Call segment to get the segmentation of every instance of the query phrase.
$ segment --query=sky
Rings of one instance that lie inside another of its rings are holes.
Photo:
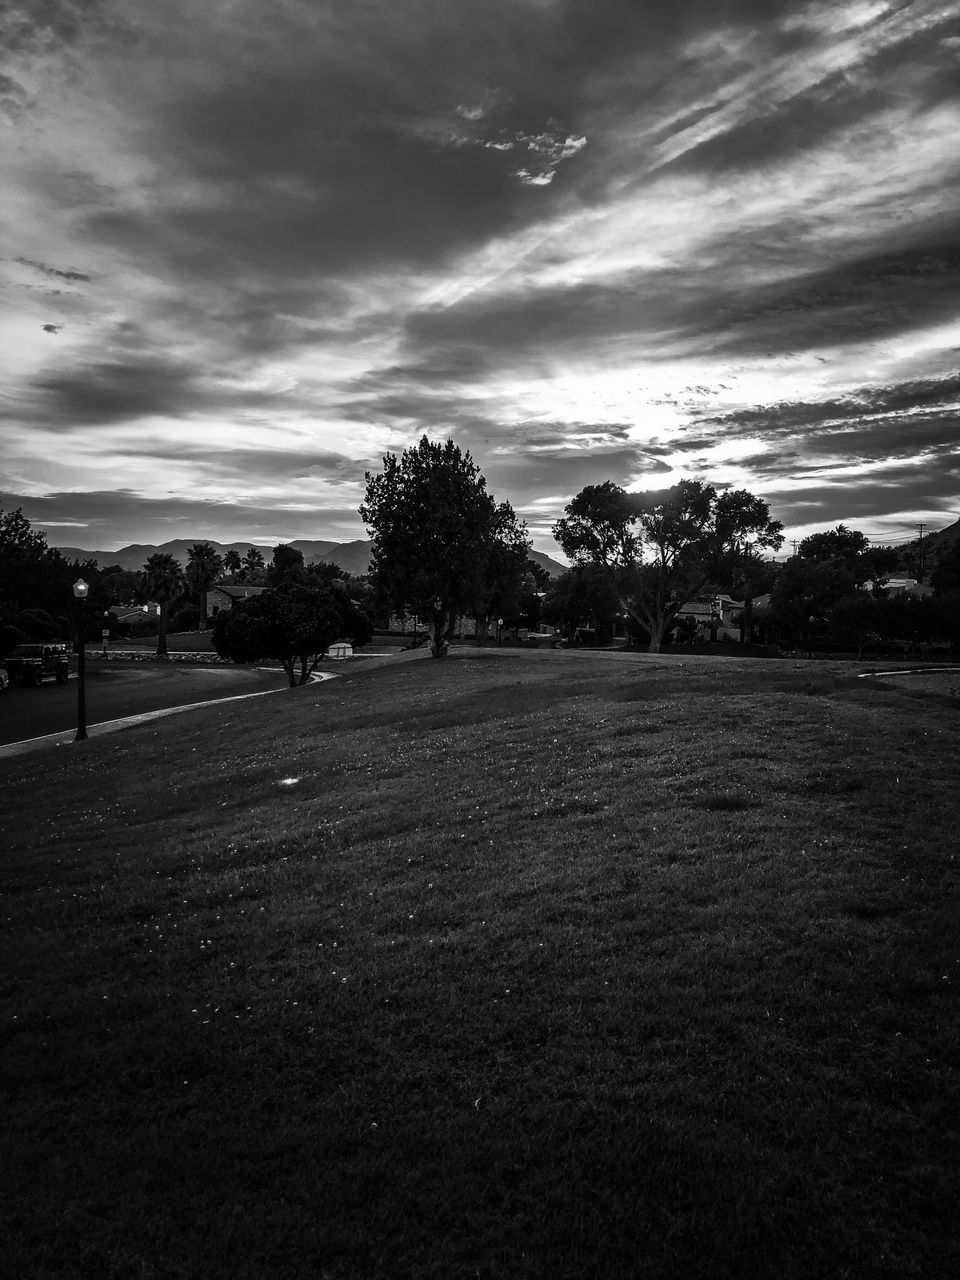
[[[632,490],[661,489],[686,476],[761,494],[792,540],[843,522],[887,543],[951,524],[960,514],[960,17],[954,0],[203,0],[9,0],[0,16],[0,509],[19,508],[54,544],[105,550],[180,537],[259,541],[362,538],[363,475],[425,434],[468,448],[498,500],[510,500],[538,548],[557,555],[549,528],[581,487],[608,479]]]

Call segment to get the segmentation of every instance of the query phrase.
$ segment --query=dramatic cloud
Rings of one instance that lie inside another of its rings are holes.
[[[5,256],[0,262],[4,500],[49,529],[87,530],[100,547],[169,536],[358,538],[364,472],[426,431],[470,447],[498,497],[510,499],[546,551],[550,525],[579,487],[605,478],[642,488],[694,474],[764,493],[795,536],[844,520],[883,540],[955,520],[960,503],[956,450],[960,409],[960,16],[951,0],[378,0],[318,4],[313,0],[164,0],[14,0],[0,16],[0,156],[4,169]]]

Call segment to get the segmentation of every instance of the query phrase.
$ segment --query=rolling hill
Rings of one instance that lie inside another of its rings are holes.
[[[187,563],[187,548],[196,542],[206,541],[222,555],[232,549],[243,555],[251,548],[251,542],[235,542],[224,544],[208,539],[177,539],[159,545],[149,544],[131,544],[115,551],[89,550],[72,546],[60,546],[56,548],[68,560],[95,560],[101,568],[117,565],[131,571],[140,570],[150,556],[159,552],[171,555],[183,565]],[[344,543],[320,540],[293,540],[289,545],[302,552],[306,563],[321,559],[335,564],[350,574],[361,576],[368,572],[372,544],[371,540],[356,540]],[[543,552],[531,551],[530,558],[547,570],[553,577],[565,571],[566,566]],[[272,548],[261,546],[261,550],[268,562]]]

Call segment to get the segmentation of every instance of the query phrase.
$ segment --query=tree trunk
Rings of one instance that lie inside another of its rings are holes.
[[[199,630],[207,630],[207,588],[202,588],[199,593],[200,597],[200,611]]]
[[[487,641],[489,633],[489,619],[480,619],[475,619],[476,627],[476,642],[478,646],[484,646]]]
[[[168,605],[166,601],[162,601],[159,605],[158,630],[158,640],[156,652],[156,656],[168,656],[167,641],[167,613]]]
[[[444,622],[445,614],[443,610],[432,610],[432,623],[431,654],[433,658],[439,659],[445,656],[447,644],[444,638]]]
[[[666,619],[660,619],[650,630],[650,639],[647,652],[656,654],[660,653],[662,641],[664,635],[667,628]]]
[[[751,644],[753,640],[753,593],[752,584],[749,580],[744,583],[744,601],[741,619],[741,643]]]

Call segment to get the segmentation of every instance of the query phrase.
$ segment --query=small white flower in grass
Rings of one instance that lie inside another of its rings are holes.
[[[297,777],[289,777],[280,780],[279,785],[286,786],[291,786],[296,784],[301,780]]]

